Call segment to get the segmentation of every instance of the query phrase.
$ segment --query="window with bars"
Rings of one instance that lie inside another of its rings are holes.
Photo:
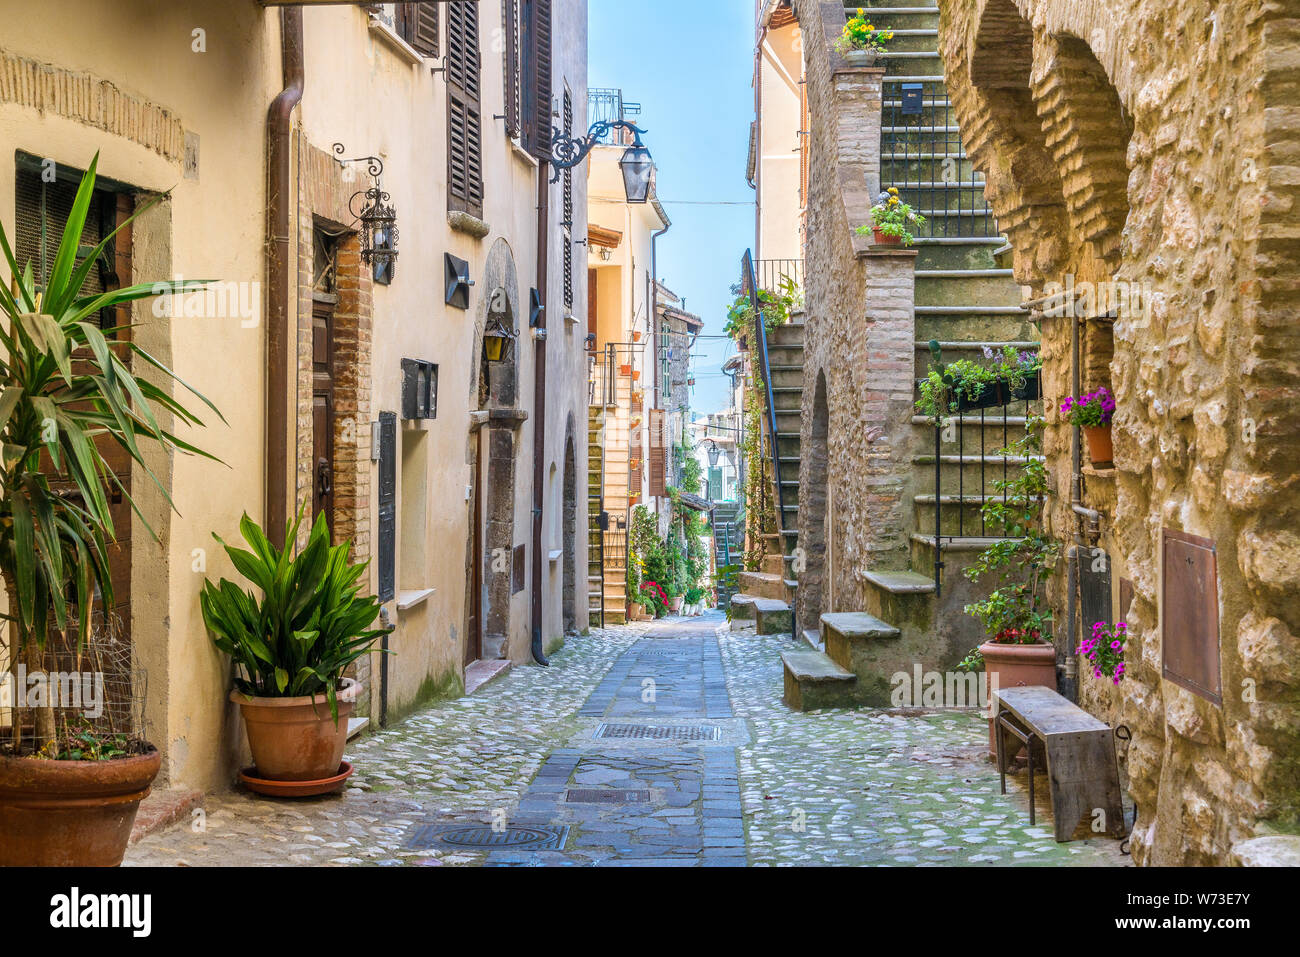
[[[399,36],[424,56],[437,57],[439,52],[440,3],[397,3],[394,10],[394,27]]]
[[[15,222],[14,255],[21,269],[30,265],[38,289],[44,289],[79,187],[81,172],[60,167],[66,174],[52,178],[46,175],[40,161],[19,156],[15,179]],[[130,197],[99,188],[93,192],[78,250],[78,262],[86,257],[129,215]],[[81,295],[96,295],[119,286],[117,242],[110,242],[101,255],[97,268],[91,269],[81,290]],[[113,329],[127,320],[115,306],[99,312],[99,325],[106,330]],[[127,211],[119,217],[119,204]]]
[[[480,217],[483,213],[484,187],[482,169],[481,59],[479,42],[478,3],[458,0],[447,5],[446,71],[448,107],[448,209]]]
[[[563,284],[564,304],[567,309],[571,309],[574,302],[574,255],[573,232],[574,210],[573,177],[572,168],[563,170],[563,226],[564,236],[563,259]],[[562,113],[563,129],[566,136],[572,136],[574,120],[573,100],[571,91],[566,87],[563,93],[563,109]]]

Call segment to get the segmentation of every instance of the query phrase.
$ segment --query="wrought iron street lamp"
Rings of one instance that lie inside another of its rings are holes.
[[[644,204],[648,201],[654,182],[654,164],[650,153],[640,139],[645,131],[634,124],[623,120],[611,120],[594,123],[583,137],[575,138],[559,132],[553,137],[552,164],[555,169],[551,182],[557,181],[561,171],[576,166],[614,129],[624,129],[633,134],[634,141],[624,152],[619,164],[623,175],[626,199],[629,204]]]
[[[355,221],[361,224],[361,259],[364,264],[372,267],[374,279],[381,282],[391,282],[395,272],[395,262],[397,257],[398,231],[396,224],[396,213],[389,194],[382,189],[380,177],[383,171],[383,161],[373,156],[339,160],[340,164],[366,162],[368,174],[375,179],[372,188],[354,193],[349,199],[348,208]],[[341,155],[345,150],[343,143],[334,143],[334,153]],[[362,209],[358,212],[355,206],[358,197],[362,197]]]
[[[491,362],[498,362],[508,357],[510,344],[517,336],[517,330],[510,330],[501,320],[499,313],[489,313],[489,321],[484,331],[483,344],[485,358]]]
[[[711,439],[705,439],[708,443],[707,455],[710,468],[717,467],[721,452],[715,441]]]

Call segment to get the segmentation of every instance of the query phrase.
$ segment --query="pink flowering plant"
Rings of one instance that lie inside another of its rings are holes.
[[[1091,637],[1083,639],[1078,649],[1078,653],[1086,658],[1092,666],[1094,678],[1109,678],[1114,685],[1119,685],[1126,671],[1124,658],[1126,639],[1126,624],[1122,622],[1111,624],[1099,620],[1093,625]]]
[[[1109,425],[1116,408],[1115,398],[1103,387],[1094,392],[1087,393],[1080,397],[1067,397],[1061,402],[1060,410],[1070,424],[1081,427],[1098,427]]]

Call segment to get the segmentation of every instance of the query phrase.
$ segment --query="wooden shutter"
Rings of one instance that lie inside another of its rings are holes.
[[[478,11],[477,3],[458,0],[448,4],[447,47],[448,143],[448,209],[482,217],[484,188],[482,173],[482,124]]]
[[[664,410],[651,408],[649,412],[649,446],[648,463],[649,495],[661,497],[666,495],[666,452],[664,438]]]
[[[439,47],[439,19],[440,3],[400,3],[395,6],[394,19],[394,27],[399,36],[423,55],[433,57],[438,55]]]
[[[381,602],[392,600],[395,596],[395,540],[397,416],[394,412],[380,412],[380,421],[379,491],[378,506],[378,598]]]
[[[504,78],[504,111],[507,135],[513,138],[520,136],[520,87],[521,65],[519,9],[520,0],[502,0],[502,12],[505,46],[503,56]]]
[[[552,0],[523,0],[524,61],[523,92],[523,141],[526,150],[537,159],[548,159],[551,152],[552,126]]]

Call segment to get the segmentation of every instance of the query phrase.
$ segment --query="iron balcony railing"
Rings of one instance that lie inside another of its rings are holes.
[[[907,105],[899,84],[887,89],[882,111],[881,152],[881,188],[898,187],[902,199],[925,217],[927,222],[916,234],[921,237],[966,238],[993,237],[999,235],[996,221],[984,198],[984,181],[967,159],[949,99],[945,94],[926,94]]]
[[[775,294],[782,293],[792,286],[796,290],[802,290],[804,283],[804,259],[760,259],[753,262],[758,289]]]
[[[621,89],[605,88],[593,88],[588,90],[588,127],[601,122],[609,123],[626,121],[641,114],[641,103],[625,101]],[[632,137],[628,131],[620,128],[610,130],[598,141],[603,145],[631,145]]]

